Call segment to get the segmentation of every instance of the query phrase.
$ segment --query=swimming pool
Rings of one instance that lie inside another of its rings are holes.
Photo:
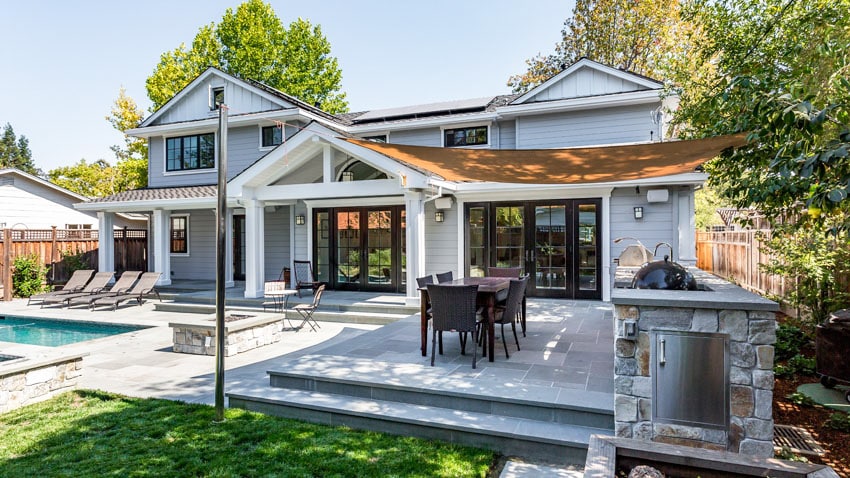
[[[135,326],[107,323],[81,322],[64,320],[11,316],[0,316],[0,342],[11,342],[23,344],[38,345],[55,347],[134,331],[149,328],[144,326]]]

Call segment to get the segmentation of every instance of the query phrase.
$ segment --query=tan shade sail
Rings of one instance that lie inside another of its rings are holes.
[[[450,181],[465,182],[489,182],[539,184],[569,184],[625,181],[659,177],[694,172],[698,166],[720,154],[724,149],[745,145],[745,135],[739,134],[695,140],[629,145],[558,149],[503,150],[429,147],[390,144],[346,138],[350,142],[377,152]]]

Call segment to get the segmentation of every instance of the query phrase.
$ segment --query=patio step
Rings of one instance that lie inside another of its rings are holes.
[[[406,318],[409,314],[398,314],[352,311],[345,311],[323,310],[321,308],[314,313],[314,317],[319,321],[379,325],[385,325]],[[154,307],[157,311],[181,313],[215,314],[215,306],[206,304],[174,302],[155,302]],[[235,304],[228,299],[226,309],[231,310],[253,312],[261,312],[265,310],[260,306]],[[288,317],[293,320],[300,319],[296,311],[288,311]],[[267,313],[272,310],[266,309]]]
[[[260,397],[237,393],[228,393],[230,406],[280,416],[335,426],[345,426],[407,436],[413,436],[490,449],[506,455],[561,464],[584,464],[590,435],[596,434],[611,434],[611,430],[532,420],[431,406],[363,398],[309,391],[273,388]]]
[[[605,393],[525,384],[521,387],[506,385],[497,380],[470,380],[445,374],[444,370],[418,364],[396,364],[358,357],[331,355],[304,355],[285,363],[286,370],[269,370],[271,388],[260,393],[229,393],[231,406],[326,423],[356,424],[361,428],[439,439],[494,449],[506,455],[571,464],[583,464],[589,437],[592,433],[613,434],[613,395]]]

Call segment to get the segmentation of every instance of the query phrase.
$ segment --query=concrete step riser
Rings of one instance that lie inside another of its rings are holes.
[[[378,384],[342,382],[331,379],[325,379],[308,376],[270,372],[270,386],[279,388],[317,392],[386,401],[445,408],[469,412],[481,413],[540,421],[588,427],[614,429],[613,414],[573,409],[566,407],[550,407],[531,404],[482,399],[475,396],[451,396],[421,389],[409,390],[382,386]]]
[[[473,429],[450,429],[440,425],[417,421],[405,421],[391,417],[365,416],[337,411],[316,410],[294,403],[258,401],[230,396],[229,406],[271,415],[302,420],[325,425],[340,426],[436,440],[493,450],[507,456],[520,456],[526,459],[568,465],[584,464],[588,446],[581,444],[557,444],[524,437],[496,435]]]
[[[327,303],[324,304],[320,303],[318,311],[339,312],[387,313],[408,316],[418,313],[420,309],[416,307],[406,307],[390,305],[339,304]],[[163,300],[174,300],[176,304],[187,304],[214,305],[216,299],[207,297],[175,296],[162,295]],[[228,307],[240,306],[253,307],[261,307],[261,299],[226,298]],[[291,306],[297,303],[293,300],[289,300],[289,305]],[[304,300],[310,300],[308,295]]]
[[[354,323],[356,324],[385,325],[404,318],[407,316],[388,314],[372,315],[365,313],[354,313],[350,312],[346,313],[316,311],[313,316],[320,322]],[[198,304],[164,303],[154,303],[155,311],[179,313],[192,313],[215,314],[215,306]],[[241,307],[237,305],[227,304],[227,310],[231,311],[254,312],[262,312],[263,308],[249,307]],[[288,316],[290,320],[297,324],[301,319],[297,312],[289,311]]]

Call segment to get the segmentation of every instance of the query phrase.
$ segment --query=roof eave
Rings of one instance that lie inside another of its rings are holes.
[[[216,204],[216,197],[210,197],[208,198],[174,199],[175,200],[164,199],[150,200],[95,202],[86,202],[73,204],[75,209],[83,211],[93,211],[112,212],[116,213],[127,212],[150,211],[159,209],[168,210],[201,209],[207,209],[214,208]]]
[[[602,108],[616,106],[624,106],[660,102],[662,90],[655,89],[653,90],[644,90],[606,95],[600,95],[549,101],[520,104],[514,104],[496,107],[496,112],[503,118],[521,114],[538,113],[547,113],[596,108]]]

